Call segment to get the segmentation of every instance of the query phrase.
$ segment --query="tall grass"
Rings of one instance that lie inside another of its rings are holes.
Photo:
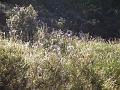
[[[64,35],[63,33],[59,32],[54,32],[50,34],[44,33],[44,31],[40,31],[38,35],[39,35],[39,40],[35,43],[30,47],[29,48],[29,43],[23,43],[18,41],[14,41],[10,40],[0,39],[0,89],[11,90],[119,90],[120,88],[120,43],[116,44],[103,42],[102,40],[98,41],[99,40],[92,40],[80,39],[75,36]]]

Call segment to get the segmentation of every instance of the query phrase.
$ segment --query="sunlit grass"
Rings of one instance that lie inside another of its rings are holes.
[[[28,42],[24,43],[20,41],[15,41],[11,39],[9,40],[0,38],[0,88],[1,90],[5,89],[10,90],[60,90],[120,90],[120,46],[119,42],[116,44],[109,42],[109,43],[104,41],[95,39],[88,40],[84,38],[80,39],[78,37],[65,35],[63,33],[59,32],[54,32],[50,34],[45,33],[41,30],[38,35],[37,41],[32,45],[31,44],[30,46]]]

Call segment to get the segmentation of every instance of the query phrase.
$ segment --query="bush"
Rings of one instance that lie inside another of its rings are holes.
[[[24,41],[31,41],[32,43],[35,34],[37,31],[37,25],[36,21],[37,13],[32,6],[31,4],[30,6],[26,7],[17,7],[19,6],[14,7],[11,11],[11,15],[10,16],[8,20],[7,18],[7,22],[8,26],[10,29],[11,36],[16,36],[17,38],[21,38],[23,42]]]

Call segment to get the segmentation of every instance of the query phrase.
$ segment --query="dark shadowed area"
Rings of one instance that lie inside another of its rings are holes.
[[[14,5],[26,6],[30,4],[32,4],[38,12],[38,20],[48,24],[49,30],[50,32],[53,28],[57,30],[60,29],[61,29],[66,32],[68,30],[74,31],[72,32],[77,35],[78,35],[79,32],[88,33],[92,36],[94,37],[99,36],[105,39],[118,38],[120,37],[120,1],[118,0],[79,0],[2,0],[4,1],[0,0],[3,2]],[[1,19],[3,22],[5,22],[5,20],[2,20],[4,17]]]

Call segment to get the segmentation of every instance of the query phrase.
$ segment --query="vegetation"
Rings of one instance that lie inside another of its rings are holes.
[[[82,31],[85,33],[90,33],[90,35],[95,36],[100,36],[103,38],[109,39],[110,38],[119,38],[120,36],[120,30],[119,32],[120,26],[119,28],[120,20],[120,1],[118,0],[80,0],[51,0],[51,2],[48,0],[1,0],[1,2],[5,2],[11,5],[11,4],[14,5],[16,4],[22,6],[26,6],[30,4],[32,4],[38,12],[38,18],[44,22],[47,23],[48,26],[52,28],[61,29],[65,31],[68,30],[72,30],[73,32],[78,34],[81,30]],[[65,22],[62,28],[58,26],[56,22],[59,21],[59,20],[61,17],[65,19]]]
[[[90,40],[88,41],[84,38],[80,40],[76,37],[70,37],[67,35],[63,35],[59,32],[54,32],[49,36],[44,35],[44,31],[40,31],[42,32],[39,32],[39,40],[30,47],[28,43],[23,43],[19,41],[14,41],[10,40],[0,39],[0,89],[3,90],[19,90],[34,90],[32,89],[39,90],[119,90],[120,88],[120,48],[119,50],[120,44],[106,43],[101,40]]]
[[[37,23],[36,21],[37,13],[32,6],[31,4],[30,6],[25,8],[26,7],[15,7],[12,9],[8,19],[7,20],[7,24],[10,29],[10,31],[8,31],[12,34],[9,36],[17,36],[17,38],[21,38],[23,42],[24,41],[30,41],[32,42],[34,37],[33,37],[34,35],[37,31]]]
[[[57,29],[57,31],[52,31],[51,33],[47,32],[50,29],[44,23],[39,25],[37,21],[37,13],[34,9],[32,5],[24,7],[17,6],[7,12],[8,16],[6,22],[7,27],[9,28],[7,33],[8,37],[4,36],[4,32],[1,32],[0,39],[0,90],[120,90],[120,45],[119,41],[105,41],[99,38],[91,38],[89,35],[81,33],[80,37],[73,35],[71,31],[64,32],[61,30]],[[56,23],[58,28],[66,29],[64,25],[67,21],[61,17]],[[14,3],[17,3],[18,0]],[[78,1],[76,0],[74,3]],[[72,2],[72,0],[69,1]]]

